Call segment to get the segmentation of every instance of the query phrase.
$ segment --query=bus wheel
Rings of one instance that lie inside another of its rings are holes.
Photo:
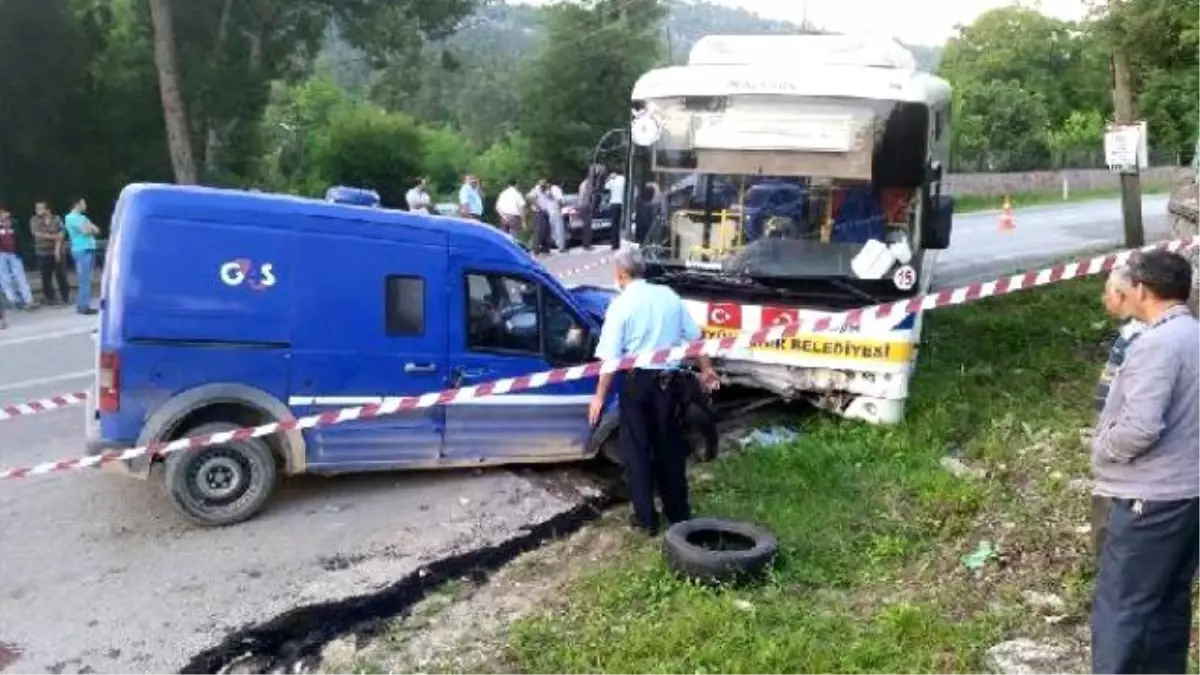
[[[234,524],[249,519],[262,509],[274,489],[278,475],[277,464],[269,447],[263,439],[251,438],[194,450],[184,450],[169,454],[165,460],[164,487],[172,503],[186,519],[201,526],[218,526]],[[201,425],[187,432],[189,436],[210,434],[238,429],[236,424],[218,422]]]

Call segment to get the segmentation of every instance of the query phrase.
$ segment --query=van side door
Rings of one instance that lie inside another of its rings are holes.
[[[479,268],[461,268],[452,282],[455,297],[452,306],[464,333],[453,338],[450,359],[452,377],[461,387],[553,369],[589,362],[593,337],[588,323],[572,305],[541,281],[526,272]],[[586,412],[596,386],[595,378],[553,384],[530,391],[493,396],[446,406],[446,430],[443,454],[447,460],[495,463],[578,459],[585,454],[590,433]]]
[[[305,318],[296,321],[290,404],[298,416],[381,402],[390,397],[415,396],[445,389],[448,370],[447,353],[447,248],[443,245],[374,240],[351,236],[324,235],[316,245],[306,245],[300,255],[306,280],[297,286],[297,315]],[[445,414],[439,405],[368,419],[345,422],[307,432],[309,469],[314,472],[344,472],[437,465],[442,447]]]

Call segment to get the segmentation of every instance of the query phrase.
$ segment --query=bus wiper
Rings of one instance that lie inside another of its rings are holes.
[[[658,277],[667,282],[699,285],[720,288],[749,288],[765,290],[778,290],[751,277],[724,272],[718,273],[706,273],[689,270],[687,271],[665,271]]]
[[[822,280],[826,280],[829,284],[849,293],[872,304],[882,304],[882,300],[879,298],[838,277],[829,277]]]

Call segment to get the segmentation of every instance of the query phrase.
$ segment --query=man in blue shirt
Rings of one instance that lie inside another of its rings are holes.
[[[458,199],[460,216],[481,221],[483,212],[483,201],[477,178],[469,174],[464,177],[464,181],[459,191]]]
[[[649,534],[658,533],[659,517],[654,504],[654,486],[658,485],[665,519],[672,524],[690,519],[686,467],[687,448],[681,422],[686,400],[686,374],[676,363],[645,364],[627,372],[620,397],[619,445],[634,508],[633,526]],[[595,354],[598,359],[609,360],[670,347],[701,338],[701,330],[690,316],[678,295],[668,287],[644,281],[645,265],[638,251],[624,249],[615,255],[615,280],[622,293],[609,305]],[[598,422],[614,375],[608,372],[600,376],[594,398],[589,408],[589,421],[594,427]],[[714,388],[720,382],[708,358],[700,355],[697,359],[705,388]]]
[[[88,205],[82,197],[74,201],[71,212],[64,219],[65,227],[70,241],[71,255],[75,262],[77,281],[76,312],[87,315],[95,314],[96,310],[91,307],[92,278],[95,259],[96,243],[95,235],[99,234],[99,228],[95,226],[85,214]]]

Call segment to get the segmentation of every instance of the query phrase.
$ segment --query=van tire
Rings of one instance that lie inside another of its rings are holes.
[[[728,583],[750,579],[760,574],[772,563],[778,552],[777,538],[762,526],[752,523],[709,518],[700,518],[677,523],[668,529],[663,543],[668,568],[681,576],[707,583]],[[716,549],[695,542],[703,539],[736,540],[742,545],[733,549]]]
[[[185,450],[169,453],[164,462],[164,488],[173,505],[183,517],[195,524],[208,527],[230,525],[247,520],[259,512],[272,494],[278,479],[277,462],[268,444],[262,438],[251,438],[193,450]],[[239,425],[225,422],[211,422],[186,430],[188,436],[203,435],[235,430]],[[205,492],[225,492],[229,495],[214,494],[206,496]]]
[[[624,465],[620,450],[619,437],[619,432],[615,430],[602,442],[600,453],[603,458],[617,467],[623,467]]]

